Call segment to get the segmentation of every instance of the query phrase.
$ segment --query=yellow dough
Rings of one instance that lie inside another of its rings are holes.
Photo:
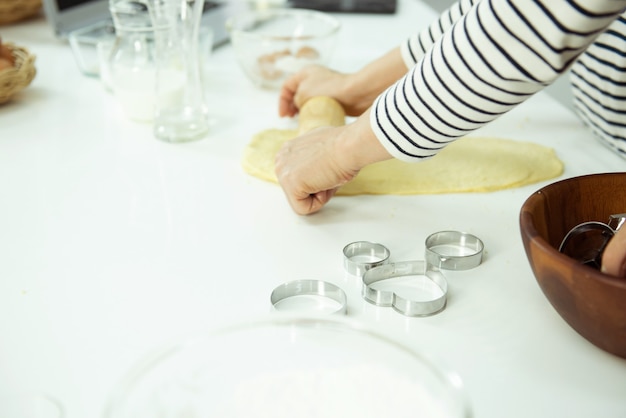
[[[407,163],[394,159],[371,165],[363,169],[355,179],[338,190],[337,195],[380,194],[432,194],[470,192],[486,192],[522,186],[557,177],[563,173],[563,164],[556,155],[553,149],[533,143],[496,138],[482,137],[465,137],[452,143],[431,159],[414,163]],[[274,158],[282,143],[297,136],[298,130],[283,130],[271,129],[259,132],[245,148],[242,163],[244,170],[251,175],[267,181],[277,182],[274,171]],[[336,122],[336,108],[329,112]]]

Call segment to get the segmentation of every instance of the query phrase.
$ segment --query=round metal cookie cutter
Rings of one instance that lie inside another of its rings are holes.
[[[361,277],[364,273],[370,269],[387,263],[390,256],[390,252],[384,245],[365,241],[358,241],[346,245],[343,250],[344,260],[344,269],[349,273],[355,276]]]
[[[343,314],[347,313],[347,297],[344,291],[336,285],[325,281],[317,280],[295,280],[278,286],[272,292],[270,298],[271,303],[274,309],[278,310],[282,310],[279,305],[291,301],[295,302],[295,297],[304,296],[313,296],[315,300],[310,300],[306,307],[310,311],[318,311],[318,313]],[[324,305],[323,310],[319,309],[320,305]],[[329,301],[332,306],[328,310]],[[303,310],[301,305],[299,310]]]
[[[370,269],[362,276],[362,295],[365,300],[377,306],[391,307],[406,316],[429,316],[442,311],[446,306],[448,286],[445,277],[438,269],[430,268],[425,261],[408,261],[387,264]],[[378,290],[372,286],[378,282],[405,276],[424,276],[428,281],[420,286],[420,293],[431,293],[426,298],[418,300],[401,296],[393,290]]]
[[[473,235],[468,233],[456,231],[441,231],[430,235],[425,241],[425,259],[427,263],[441,269],[450,270],[465,270],[473,268],[481,264],[483,255],[484,245],[480,239]]]

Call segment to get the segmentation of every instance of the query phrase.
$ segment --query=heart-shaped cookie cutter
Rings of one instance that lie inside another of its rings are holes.
[[[377,306],[391,307],[403,315],[412,317],[433,315],[442,311],[446,306],[448,286],[447,281],[441,271],[435,267],[429,265],[424,261],[406,261],[387,264],[372,268],[365,272],[362,278],[362,295],[365,300]],[[402,296],[391,290],[377,290],[373,285],[384,280],[402,277],[405,276],[423,276],[427,279],[429,284],[435,287],[437,296],[431,299],[421,300],[413,300]]]

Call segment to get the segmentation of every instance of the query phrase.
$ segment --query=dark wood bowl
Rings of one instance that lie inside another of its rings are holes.
[[[593,268],[584,265],[558,251],[559,246],[568,231],[580,223],[588,221],[608,222],[610,215],[626,213],[626,173],[609,173],[583,176],[559,181],[542,188],[529,197],[522,206],[520,216],[520,228],[526,254],[537,282],[548,300],[565,321],[581,335],[601,349],[626,359],[626,279],[608,276]]]

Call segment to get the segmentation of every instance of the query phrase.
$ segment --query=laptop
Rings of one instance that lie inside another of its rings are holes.
[[[91,27],[95,28],[99,27],[113,29],[112,19],[109,10],[109,0],[43,0],[43,9],[47,20],[52,27],[56,36],[62,39],[68,39],[71,32]],[[214,44],[220,44],[228,41],[228,34],[225,28],[225,23],[228,17],[232,16],[236,9],[241,7],[241,3],[237,1],[216,1],[204,0],[203,23],[211,27],[214,32]]]
[[[92,26],[112,26],[109,8],[109,0],[42,0],[44,12],[56,35],[61,38],[67,39],[72,31],[83,29]],[[398,0],[284,0],[285,4],[291,7],[304,8],[333,12],[395,13]],[[209,25],[214,31],[214,42],[218,45],[228,40],[228,35],[224,25],[227,18],[233,14],[236,8],[240,9],[245,2],[229,0],[205,0],[203,23]]]
[[[360,13],[387,14],[392,14],[396,12],[397,6],[397,0],[288,0],[288,4],[292,7],[301,8],[306,8],[316,10],[329,12]]]

